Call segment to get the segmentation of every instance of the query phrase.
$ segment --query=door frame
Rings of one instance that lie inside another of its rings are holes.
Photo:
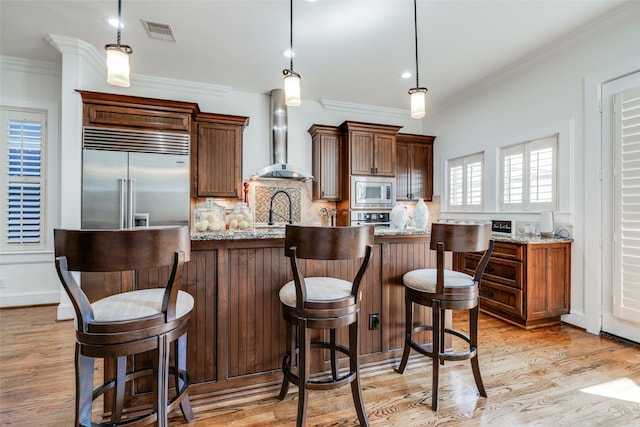
[[[584,134],[585,138],[584,163],[584,176],[585,188],[594,190],[586,192],[584,209],[585,215],[583,224],[581,228],[584,238],[584,285],[583,300],[580,306],[584,308],[582,312],[574,311],[568,316],[571,323],[583,326],[589,333],[600,334],[602,326],[603,287],[604,280],[603,276],[605,257],[602,244],[603,240],[602,181],[602,163],[601,156],[588,156],[587,153],[602,153],[603,148],[601,115],[602,93],[602,86],[606,83],[640,70],[640,58],[633,58],[617,64],[610,64],[584,78],[585,101]],[[590,260],[599,260],[599,262],[587,262]]]

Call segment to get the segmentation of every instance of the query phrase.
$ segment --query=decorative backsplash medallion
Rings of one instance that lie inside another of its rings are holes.
[[[300,223],[302,218],[301,207],[301,189],[281,186],[255,186],[255,224],[268,223],[271,198],[277,191],[282,190],[287,192],[291,198],[294,221],[296,223]],[[277,224],[285,224],[289,222],[289,206],[287,197],[283,194],[278,194],[273,201],[274,221]]]

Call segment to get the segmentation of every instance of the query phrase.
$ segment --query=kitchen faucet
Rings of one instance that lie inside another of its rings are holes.
[[[278,190],[271,196],[269,212],[269,218],[268,225],[274,225],[274,221],[273,217],[274,215],[273,206],[273,202],[276,196],[281,193],[286,195],[289,205],[289,224],[294,224],[293,214],[293,210],[292,201],[290,195],[286,191],[282,190]]]

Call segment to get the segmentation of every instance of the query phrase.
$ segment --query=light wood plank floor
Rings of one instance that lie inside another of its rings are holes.
[[[488,399],[478,397],[468,361],[457,363],[448,362],[441,371],[440,410],[436,413],[431,410],[431,365],[426,361],[409,366],[403,376],[392,370],[362,376],[363,394],[371,426],[478,426],[483,425],[506,426],[640,426],[640,349],[563,325],[525,331],[488,316],[481,315],[480,362]],[[0,425],[25,426],[72,426],[74,411],[74,327],[71,321],[55,322],[55,306],[0,310]],[[264,396],[242,404],[218,403],[205,399],[192,399],[197,421],[187,425],[176,410],[171,415],[171,426],[295,426],[297,390],[293,385],[287,397],[282,403],[273,396]],[[357,426],[349,386],[339,390],[310,393],[308,426]],[[455,322],[465,320],[456,316]]]

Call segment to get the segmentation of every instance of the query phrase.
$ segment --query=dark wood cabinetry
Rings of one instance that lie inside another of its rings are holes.
[[[344,140],[345,149],[343,155],[345,168],[348,168],[346,175],[358,175],[395,176],[396,166],[396,135],[401,126],[384,125],[346,121],[340,127]]]
[[[570,305],[571,242],[552,242],[545,243],[522,243],[496,242],[494,250],[482,279],[480,294],[481,310],[521,327],[530,328],[559,323],[561,315],[569,313]],[[456,270],[472,274],[480,258],[479,254],[472,253],[454,254],[454,266]]]
[[[241,198],[243,193],[242,186],[242,164],[243,158],[242,154],[243,130],[248,123],[248,117],[203,113],[199,113],[196,118],[197,137],[192,147],[192,153],[195,153],[195,161],[192,161],[192,167],[195,171],[196,186],[196,196],[201,197]]]
[[[416,200],[422,198],[428,201],[432,201],[433,191],[433,142],[436,138],[432,136],[405,134],[398,133],[396,136],[397,145],[396,149],[397,153],[396,174],[396,196],[397,200]]]
[[[342,196],[341,177],[342,170],[341,163],[341,134],[339,128],[332,126],[326,126],[314,124],[308,131],[312,138],[312,172],[314,179],[312,186],[313,200],[334,201],[340,200]]]
[[[198,109],[197,104],[193,103],[104,93],[85,91],[78,91],[81,95],[83,103],[83,126],[91,126],[113,128],[122,128],[148,131],[186,133],[190,133],[192,116]]]

